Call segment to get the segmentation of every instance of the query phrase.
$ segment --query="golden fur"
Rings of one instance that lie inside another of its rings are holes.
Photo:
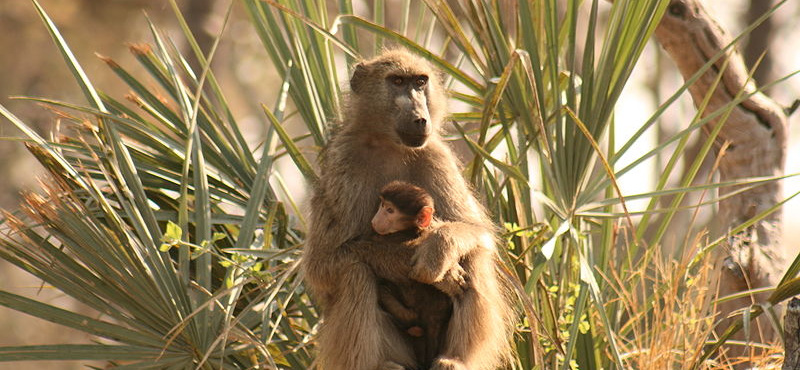
[[[378,278],[401,282],[411,279],[424,283],[435,284],[455,275],[452,271],[463,267],[467,282],[464,292],[455,298],[443,351],[431,368],[436,370],[451,369],[489,370],[497,368],[508,359],[514,318],[511,304],[498,272],[494,228],[490,220],[461,175],[456,158],[438,134],[446,115],[446,98],[439,76],[427,61],[402,50],[393,50],[357,65],[351,80],[351,92],[343,120],[320,157],[320,175],[311,202],[311,224],[302,261],[306,284],[321,305],[324,321],[319,333],[318,360],[323,370],[365,370],[417,368],[411,348],[388,314],[378,304]],[[371,246],[358,243],[358,239],[371,235],[370,221],[379,203],[378,191],[383,185],[394,180],[406,181],[429,191],[437,206],[438,222],[431,229],[429,237],[413,251],[397,243]],[[425,144],[416,149],[403,145],[396,131],[407,112],[397,102],[387,78],[393,75],[427,75],[428,81],[424,89],[425,106],[413,108],[427,110],[433,131]]]

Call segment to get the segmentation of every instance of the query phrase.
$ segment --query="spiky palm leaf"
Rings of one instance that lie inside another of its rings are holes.
[[[22,213],[7,214],[1,256],[98,312],[99,318],[73,313],[6,292],[0,304],[54,322],[84,331],[102,339],[98,344],[8,347],[0,355],[0,360],[51,360],[82,359],[108,360],[122,368],[250,368],[265,363],[292,365],[299,368],[311,363],[308,351],[301,350],[288,359],[281,353],[304,343],[317,318],[312,308],[292,295],[299,291],[295,260],[303,233],[290,226],[287,211],[268,181],[277,147],[268,141],[259,152],[247,144],[208,65],[214,53],[203,55],[179,18],[204,70],[192,71],[155,25],[151,25],[155,47],[136,45],[131,50],[161,89],[151,88],[110,59],[104,61],[133,91],[127,98],[138,106],[137,110],[95,89],[42,7],[34,3],[90,103],[89,107],[42,99],[35,99],[53,107],[66,123],[59,142],[45,142],[3,107],[2,113],[29,136],[29,148],[50,173],[51,182],[42,193],[26,194]],[[255,255],[272,257],[260,264]]]
[[[355,58],[377,52],[383,45],[399,44],[429,59],[447,74],[452,98],[464,104],[454,114],[453,138],[473,153],[464,170],[500,224],[507,225],[506,272],[515,278],[525,314],[517,338],[517,368],[616,368],[641,364],[642,343],[652,343],[666,333],[656,320],[661,317],[684,318],[679,301],[704,296],[689,276],[702,270],[702,258],[686,260],[664,275],[650,249],[640,253],[649,215],[676,212],[680,203],[658,210],[659,197],[734,185],[756,186],[765,179],[690,187],[694,174],[680,188],[666,189],[669,166],[653,192],[625,198],[615,180],[658,152],[670,156],[673,166],[690,134],[710,119],[698,120],[627,167],[615,168],[620,159],[686,87],[677,91],[619,151],[612,143],[602,150],[603,136],[614,137],[613,112],[621,92],[668,2],[664,0],[617,0],[610,7],[606,26],[598,22],[602,1],[520,1],[510,10],[493,1],[450,2],[427,0],[422,5],[403,0],[403,12],[394,29],[386,26],[385,1],[374,0],[372,19],[353,15],[351,0],[339,0],[339,15],[331,20],[324,2],[305,0],[241,0],[281,79],[279,103],[264,109],[267,134],[261,149],[248,145],[210,67],[215,49],[202,51],[171,1],[201,71],[195,71],[152,23],[153,45],[131,48],[158,88],[154,88],[110,59],[105,62],[132,91],[128,105],[95,89],[44,10],[33,1],[88,101],[84,106],[38,98],[62,115],[64,140],[48,143],[2,107],[0,112],[28,136],[30,150],[49,171],[52,181],[39,193],[26,194],[22,212],[7,214],[0,246],[1,256],[99,312],[98,318],[79,314],[9,293],[0,292],[0,304],[98,336],[98,344],[9,347],[0,349],[0,361],[59,359],[107,360],[121,368],[253,368],[260,364],[302,370],[312,365],[313,332],[319,317],[300,285],[296,264],[303,235],[299,212],[287,191],[270,186],[276,157],[288,154],[308,181],[316,178],[308,154],[326,143],[328,123],[338,119],[343,71]],[[698,355],[712,322],[707,320],[696,330],[680,327],[691,339],[662,349],[687,353],[694,362],[666,362],[675,366],[703,366]],[[798,258],[771,300],[772,304],[800,291],[797,281]],[[635,234],[624,199],[652,199]],[[287,100],[292,104],[307,133],[296,140],[287,133]],[[623,224],[631,228],[631,240],[622,243],[616,230]],[[530,186],[534,178],[544,185],[541,191]],[[679,149],[668,153],[669,143],[678,141]]]

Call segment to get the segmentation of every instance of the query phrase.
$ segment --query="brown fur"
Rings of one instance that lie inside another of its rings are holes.
[[[396,282],[409,282],[409,277],[421,283],[432,284],[457,277],[462,267],[469,281],[468,288],[454,300],[452,318],[449,323],[443,350],[431,369],[455,369],[487,370],[496,368],[508,358],[513,324],[513,312],[497,271],[494,228],[462,177],[453,153],[442,140],[438,132],[446,115],[444,92],[439,78],[427,61],[403,51],[388,51],[373,60],[360,63],[355,69],[351,83],[352,92],[343,123],[322,154],[320,160],[320,174],[311,203],[311,224],[302,261],[306,284],[320,302],[324,319],[318,338],[319,360],[323,370],[373,370],[417,367],[411,348],[388,314],[378,304],[378,278]],[[357,245],[357,240],[371,234],[370,220],[379,203],[378,192],[381,186],[393,180],[407,181],[427,190],[437,204],[440,222],[433,226],[429,237],[413,251],[399,243],[380,245]],[[426,114],[432,130],[425,144],[414,148],[405,145],[397,130],[419,114]],[[413,100],[396,99],[387,78],[391,75],[412,76],[424,75],[429,77],[422,96],[412,94]]]
[[[393,204],[405,215],[413,219],[421,211],[423,207],[434,207],[433,199],[425,190],[406,182],[397,181],[393,181],[382,188],[380,192],[380,197],[385,200],[389,201]]]
[[[429,369],[435,360],[442,352],[446,337],[448,324],[452,316],[453,300],[445,294],[430,285],[414,282],[406,284],[396,284],[380,279],[379,284],[379,305],[392,316],[396,325],[405,332],[419,369]]]
[[[406,331],[418,365],[423,369],[428,369],[443,349],[448,323],[451,318],[453,305],[453,297],[462,293],[463,280],[453,283],[449,281],[439,283],[438,289],[433,286],[416,282],[404,283],[395,283],[382,279],[379,283],[379,305],[389,313],[400,328]],[[392,204],[395,209],[393,229],[400,231],[397,236],[391,234],[388,238],[398,238],[413,250],[429,235],[428,227],[432,213],[424,213],[425,208],[434,209],[433,198],[423,189],[406,182],[393,181],[382,188],[380,192],[381,199]],[[387,237],[378,237],[371,240],[372,245],[386,244]],[[379,210],[376,216],[390,217]],[[410,267],[403,271],[410,274]],[[452,297],[444,293],[451,291]]]
[[[428,228],[432,224],[434,210],[432,197],[426,191],[407,182],[393,181],[382,188],[380,193],[381,205],[373,217],[371,224],[376,233],[383,235],[406,230],[421,231]]]
[[[412,268],[411,261],[413,249],[424,237],[425,233],[419,234],[415,229],[383,236],[375,235],[350,242],[347,247],[353,250],[367,263],[374,266],[378,280],[378,302],[380,307],[388,313],[392,323],[400,329],[404,344],[410,346],[415,369],[429,369],[438,355],[442,352],[446,337],[448,324],[452,316],[453,299],[434,286],[414,281],[407,277]],[[381,249],[390,244],[405,245],[406,254],[398,253],[384,254]],[[453,286],[456,291],[461,291],[459,284],[463,284],[463,280],[440,284]]]

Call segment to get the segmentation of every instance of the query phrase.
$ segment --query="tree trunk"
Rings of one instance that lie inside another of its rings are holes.
[[[800,370],[800,299],[794,298],[789,302],[784,320],[785,342],[785,356],[782,370]]]
[[[213,44],[215,37],[208,30],[208,23],[214,12],[214,2],[210,0],[193,0],[186,1],[183,11],[188,24],[194,35],[198,45],[204,54],[208,54]],[[198,61],[193,58],[189,58],[189,62],[192,68],[199,77],[202,69]],[[193,55],[187,41],[186,42],[186,55]]]
[[[748,67],[754,67],[759,58],[762,58],[760,63],[753,76],[754,80],[762,84],[770,82],[774,79],[773,72],[773,56],[770,50],[770,45],[775,27],[775,23],[772,17],[766,19],[763,23],[751,31],[748,37],[747,43],[744,49],[744,56]],[[747,24],[751,24],[773,7],[775,0],[750,0],[749,8],[747,12],[746,19]]]
[[[741,55],[730,47],[689,89],[696,106],[700,106],[721,72],[721,80],[714,90],[702,115],[707,116],[720,109],[740,95],[747,98],[734,107],[724,123],[719,117],[704,126],[704,133],[710,133],[717,125],[724,124],[716,140],[715,153],[719,158],[719,178],[721,182],[753,177],[782,175],[786,155],[787,119],[782,108],[768,97],[760,93],[751,94],[757,89],[749,78]],[[730,230],[776,205],[783,198],[781,181],[773,181],[719,202],[719,212],[712,230],[712,237],[727,236],[727,243],[716,250],[715,260],[720,271],[720,296],[754,288],[774,286],[781,277],[786,251],[780,246],[781,213],[779,209],[742,232],[731,234]],[[672,0],[656,32],[656,38],[677,65],[684,79],[688,79],[731,41],[720,26],[705,10],[699,0]],[[765,296],[753,296],[719,304],[718,310],[723,316],[756,302],[764,301]],[[759,324],[761,337],[739,338],[768,341],[775,339],[775,333],[765,317]],[[720,196],[735,191],[737,187],[727,187],[719,190]],[[723,331],[726,326],[724,322],[719,326]]]

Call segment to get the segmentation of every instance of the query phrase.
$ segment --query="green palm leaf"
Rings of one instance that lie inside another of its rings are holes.
[[[149,20],[152,42],[130,47],[145,76],[102,56],[103,61],[129,91],[128,102],[96,89],[43,7],[35,0],[31,1],[88,103],[76,104],[45,98],[24,98],[57,109],[70,136],[50,143],[1,105],[0,114],[22,131],[26,145],[51,177],[40,193],[28,193],[18,213],[7,212],[1,221],[0,256],[95,311],[91,314],[78,313],[6,292],[0,292],[0,305],[95,336],[98,343],[0,347],[0,361],[51,360],[100,360],[115,368],[191,369],[310,368],[314,362],[314,335],[320,317],[301,284],[298,267],[306,222],[277,162],[285,155],[308,184],[317,180],[313,160],[327,141],[330,124],[341,119],[343,77],[356,59],[379,52],[382,47],[404,47],[425,58],[444,73],[454,110],[448,138],[466,154],[464,172],[491,211],[495,222],[507,228],[500,254],[522,306],[514,369],[609,369],[635,367],[639,344],[657,337],[666,293],[689,299],[699,293],[691,275],[704,267],[711,252],[724,238],[694,245],[674,271],[662,272],[657,251],[676,211],[709,205],[784,176],[710,184],[693,184],[700,161],[695,161],[679,185],[668,184],[690,136],[710,120],[724,118],[746,95],[702,118],[699,114],[690,124],[626,166],[619,165],[621,159],[677,98],[723,54],[717,55],[661,105],[618,151],[613,144],[617,102],[668,4],[668,0],[566,1],[406,1],[396,28],[388,24],[392,3],[374,0],[369,18],[354,14],[352,0],[338,0],[338,14],[330,14],[326,3],[307,0],[240,0],[278,75],[274,88],[279,94],[274,106],[262,105],[267,136],[260,148],[249,145],[212,65],[225,25],[210,50],[202,50],[174,1],[169,1],[191,55],[181,55],[170,38]],[[753,307],[703,354],[699,344],[691,367],[700,368],[731,333],[750,329],[749,321],[800,290],[798,257],[767,301]],[[670,159],[654,188],[641,194],[623,194],[616,181],[658,154]],[[734,186],[738,190],[690,205],[680,204],[685,194]],[[776,210],[776,205],[729,232],[741,231]],[[627,211],[626,201],[649,199],[645,209]],[[673,204],[661,208],[658,200],[670,196]],[[710,152],[715,131],[701,152]],[[223,22],[227,26],[233,2]]]

